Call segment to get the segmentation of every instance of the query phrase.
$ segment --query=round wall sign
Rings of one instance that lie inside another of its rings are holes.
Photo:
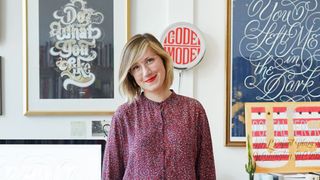
[[[204,55],[205,51],[205,42],[203,37],[200,31],[193,25],[189,23],[183,22],[179,22],[171,25],[165,30],[161,38],[161,42],[165,50],[169,53],[173,60],[173,64],[176,69],[186,70],[190,69],[199,63],[202,59]]]

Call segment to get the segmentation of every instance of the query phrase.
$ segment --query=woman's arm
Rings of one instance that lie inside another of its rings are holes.
[[[121,124],[117,115],[118,114],[115,114],[112,119],[111,126],[104,154],[103,166],[102,179],[105,180],[121,180],[124,174],[124,170],[123,149],[123,141],[122,134],[121,130],[122,130]]]
[[[196,169],[197,179],[215,180],[216,178],[214,159],[212,145],[210,130],[210,129],[207,117],[205,111],[201,105],[200,110],[200,111],[198,115],[198,152],[196,164]]]

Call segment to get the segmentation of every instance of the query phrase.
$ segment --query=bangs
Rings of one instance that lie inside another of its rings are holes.
[[[143,43],[140,46],[136,47],[135,46],[135,50],[136,52],[132,54],[134,54],[134,58],[133,56],[129,65],[131,67],[139,61],[143,56],[147,50],[148,46],[149,48],[149,43],[147,42]]]

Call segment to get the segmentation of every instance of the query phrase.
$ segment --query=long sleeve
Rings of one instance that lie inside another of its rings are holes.
[[[215,180],[216,178],[214,159],[212,145],[210,130],[207,117],[205,111],[201,105],[201,109],[198,115],[199,120],[198,129],[198,152],[196,164],[196,169],[197,179],[203,180],[201,179],[210,180]]]
[[[122,179],[124,172],[123,148],[122,146],[123,140],[121,132],[122,128],[116,113],[112,119],[111,127],[110,130],[107,142],[107,145],[105,149],[103,164],[103,168],[102,179],[105,180],[118,180]]]

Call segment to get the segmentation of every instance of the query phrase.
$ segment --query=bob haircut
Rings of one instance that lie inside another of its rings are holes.
[[[172,84],[173,80],[173,64],[171,56],[166,52],[160,42],[152,35],[148,33],[143,34],[138,34],[134,36],[127,42],[122,51],[120,67],[119,72],[119,83],[120,91],[122,95],[126,96],[128,102],[131,102],[141,94],[142,90],[140,86],[136,83],[134,77],[130,73],[130,69],[144,54],[147,50],[149,48],[162,59],[165,69],[166,73],[164,82],[164,86],[169,89]]]

